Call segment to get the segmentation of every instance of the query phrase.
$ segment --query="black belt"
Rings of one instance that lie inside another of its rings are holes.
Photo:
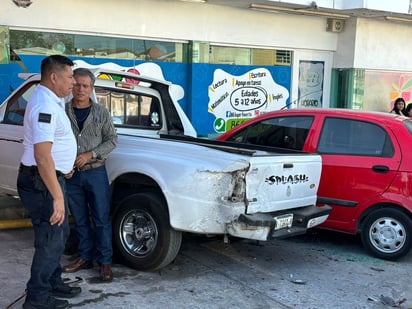
[[[20,163],[19,171],[24,172],[28,172],[33,175],[35,174],[39,174],[38,167],[34,165],[32,166],[28,166],[21,164]],[[64,173],[58,170],[56,170],[56,176],[59,177],[64,177]]]

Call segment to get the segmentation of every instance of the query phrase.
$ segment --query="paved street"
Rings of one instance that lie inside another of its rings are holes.
[[[96,283],[97,269],[83,270],[77,273],[63,276],[73,280],[79,277],[83,280],[77,283],[83,290],[81,295],[71,300],[72,308],[288,308],[389,308],[388,302],[407,298],[399,308],[412,308],[412,282],[409,277],[412,273],[412,254],[397,262],[390,262],[372,258],[365,253],[358,238],[341,234],[317,230],[306,235],[290,239],[256,243],[252,241],[233,240],[228,244],[223,243],[222,238],[210,238],[193,235],[185,235],[182,248],[176,260],[170,265],[158,272],[140,272],[115,263],[114,268],[114,281],[110,283]],[[0,230],[0,278],[2,285],[0,292],[0,308],[5,308],[23,293],[28,276],[33,248],[32,229]],[[19,203],[9,198],[0,198],[0,203]],[[63,264],[67,263],[71,257],[65,255]],[[380,299],[382,294],[386,299],[387,306]],[[20,302],[11,308],[21,308]]]

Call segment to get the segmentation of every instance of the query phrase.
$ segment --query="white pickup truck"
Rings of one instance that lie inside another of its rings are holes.
[[[118,146],[109,156],[106,164],[111,186],[111,198],[114,248],[125,264],[140,270],[154,270],[162,268],[174,260],[180,248],[183,232],[213,235],[231,236],[249,239],[266,240],[305,233],[307,229],[318,225],[326,220],[331,210],[329,206],[315,207],[321,172],[321,159],[319,155],[288,152],[271,153],[261,149],[248,149],[226,143],[198,138],[194,129],[176,100],[176,86],[166,82],[125,72],[96,70],[95,99],[109,109],[118,132]],[[16,182],[19,163],[23,150],[23,119],[27,101],[39,81],[39,74],[28,76],[23,84],[0,105],[0,191],[16,195]]]

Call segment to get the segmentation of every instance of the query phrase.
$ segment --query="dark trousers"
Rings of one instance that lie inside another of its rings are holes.
[[[66,218],[64,222],[61,226],[55,225],[51,225],[49,220],[53,212],[53,201],[52,197],[43,183],[37,171],[33,170],[20,170],[19,173],[17,183],[18,192],[23,205],[28,211],[31,217],[34,231],[34,247],[35,249],[32,261],[30,278],[27,284],[27,300],[37,301],[44,300],[48,298],[51,287],[62,283],[61,275],[62,271],[60,261],[62,255],[64,251],[66,241],[69,234],[68,211],[66,206]],[[58,179],[64,194],[65,190],[65,178],[59,175]]]
[[[109,182],[105,166],[104,165],[99,167],[85,171],[76,171],[71,179],[66,181],[68,202],[70,212],[74,219],[76,235],[78,240],[78,254],[83,260],[90,261],[95,257],[98,264],[103,265],[110,265],[112,262],[112,229],[110,219],[110,191]]]

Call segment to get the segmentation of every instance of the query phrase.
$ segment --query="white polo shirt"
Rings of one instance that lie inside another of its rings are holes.
[[[52,142],[51,154],[55,164],[56,169],[66,174],[72,170],[76,156],[77,150],[76,141],[72,131],[70,122],[65,112],[64,103],[63,99],[56,96],[56,94],[46,87],[42,85],[38,85],[28,102],[25,112],[24,123],[24,152],[21,160],[22,164],[28,166],[37,165],[34,156],[34,144],[45,142]]]

